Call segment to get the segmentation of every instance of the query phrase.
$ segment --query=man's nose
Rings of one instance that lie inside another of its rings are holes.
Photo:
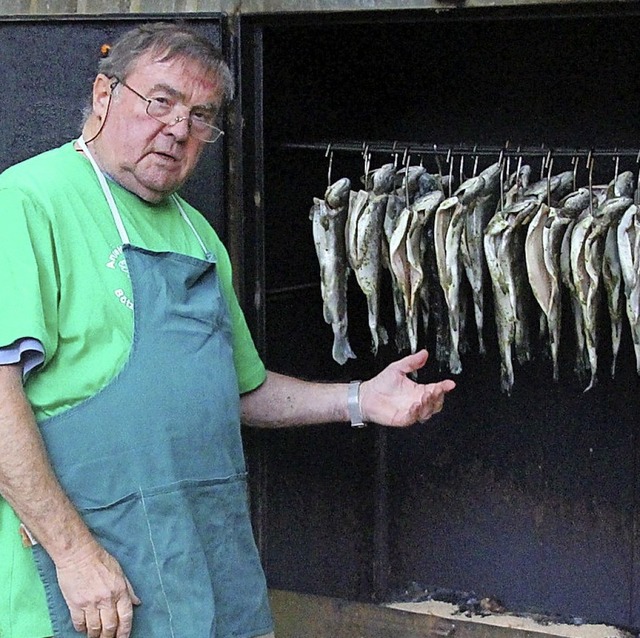
[[[166,125],[170,130],[171,134],[178,140],[185,140],[189,135],[190,131],[190,127],[189,116],[180,116],[176,117],[173,121],[166,124]]]

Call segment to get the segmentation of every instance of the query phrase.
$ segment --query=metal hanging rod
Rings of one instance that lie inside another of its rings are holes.
[[[552,147],[543,145],[537,146],[518,146],[508,143],[503,146],[457,144],[457,145],[378,141],[373,142],[343,141],[335,142],[299,143],[283,143],[283,148],[288,149],[313,150],[326,152],[333,151],[352,153],[376,153],[426,155],[436,155],[441,157],[458,156],[509,156],[514,157],[523,156],[543,157],[547,156],[560,157],[583,157],[587,158],[596,157],[634,157],[640,164],[640,148],[582,148]]]

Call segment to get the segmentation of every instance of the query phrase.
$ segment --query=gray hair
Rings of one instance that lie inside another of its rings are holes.
[[[99,63],[98,72],[110,77],[117,77],[123,81],[141,56],[148,54],[156,56],[158,60],[163,62],[176,58],[187,58],[198,63],[208,72],[219,77],[222,83],[224,99],[228,101],[232,99],[234,92],[234,83],[232,75],[219,50],[207,39],[185,25],[173,22],[158,22],[145,24],[127,31],[113,44],[108,53]]]
[[[172,22],[158,22],[141,25],[126,32],[111,46],[107,46],[107,54],[99,61],[98,72],[111,78],[115,76],[124,81],[140,57],[148,53],[157,56],[158,61],[166,61],[178,57],[186,58],[198,63],[207,71],[221,80],[223,91],[223,100],[230,101],[234,94],[234,82],[232,74],[219,49],[208,40],[183,24]],[[82,126],[87,122],[93,112],[92,97],[89,96],[88,102],[82,110]]]

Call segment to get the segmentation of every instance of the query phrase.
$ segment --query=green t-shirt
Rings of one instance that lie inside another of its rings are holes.
[[[29,336],[43,343],[45,354],[44,364],[30,375],[24,386],[38,422],[59,413],[96,394],[115,377],[128,358],[133,334],[133,297],[119,236],[104,195],[88,160],[69,143],[9,168],[0,177],[0,298],[5,300],[0,318],[0,347]],[[0,496],[0,638],[40,638],[52,634],[43,591],[29,549],[23,548],[18,531],[19,521],[7,503]],[[111,181],[110,187],[132,244],[154,251],[173,251],[203,258],[202,248],[171,198],[159,204],[149,204]],[[215,255],[222,290],[228,304],[233,326],[234,361],[241,394],[254,389],[264,381],[266,372],[256,350],[233,289],[229,256],[212,227],[197,211],[181,200],[184,210],[206,246]]]

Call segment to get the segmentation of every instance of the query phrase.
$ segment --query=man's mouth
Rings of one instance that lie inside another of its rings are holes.
[[[159,151],[154,151],[154,154],[160,157],[171,161],[175,161],[175,162],[179,161],[179,158],[174,155],[170,153]]]

